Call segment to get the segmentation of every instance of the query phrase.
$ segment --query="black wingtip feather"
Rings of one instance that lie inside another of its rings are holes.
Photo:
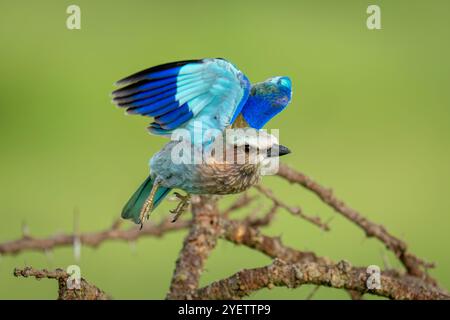
[[[145,91],[147,90],[138,90],[137,88],[144,85],[157,81],[158,80],[140,80],[136,82],[127,85],[112,92],[112,95],[113,99],[119,99],[126,98],[130,97],[139,92]],[[172,83],[176,82],[176,78],[173,78],[173,79]],[[167,86],[170,83],[166,83]],[[162,88],[165,85],[161,85]],[[165,78],[168,79],[170,78]],[[152,88],[155,89],[157,88]]]
[[[149,73],[157,72],[162,71],[176,67],[179,67],[185,65],[189,63],[196,63],[201,62],[204,60],[202,59],[194,59],[190,60],[186,60],[167,63],[148,68],[146,69],[133,74],[122,79],[117,81],[115,84],[119,86],[141,80],[142,76],[143,76]]]

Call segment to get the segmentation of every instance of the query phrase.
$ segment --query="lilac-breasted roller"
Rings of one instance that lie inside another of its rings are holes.
[[[201,140],[194,142],[203,146],[208,144],[210,137],[204,134],[205,130],[214,129],[221,132],[232,125],[260,129],[272,118],[286,107],[291,99],[291,80],[287,77],[274,77],[259,83],[251,84],[247,77],[230,62],[219,58],[211,59],[178,61],[157,66],[139,72],[118,81],[116,85],[123,86],[113,93],[113,102],[118,106],[126,109],[127,114],[138,114],[154,118],[148,129],[152,134],[170,137],[178,129],[184,129],[191,133],[198,132],[199,123],[201,128]],[[129,200],[122,212],[122,218],[131,219],[137,223],[142,223],[145,215],[158,205],[163,198],[175,187],[194,194],[222,194],[239,192],[252,184],[243,188],[242,183],[243,179],[236,179],[225,172],[224,176],[234,178],[229,181],[238,181],[237,185],[229,187],[226,191],[218,185],[206,188],[205,180],[206,172],[218,172],[210,168],[194,166],[188,168],[169,165],[168,161],[170,149],[173,144],[169,143],[150,160],[151,173]],[[267,150],[277,149],[277,156],[289,153],[288,149],[272,141],[272,145],[264,146]],[[246,146],[246,148],[260,148],[261,146]],[[232,150],[236,150],[236,145],[231,145]],[[258,175],[259,171],[255,169],[254,176]],[[188,178],[184,177],[190,169]]]

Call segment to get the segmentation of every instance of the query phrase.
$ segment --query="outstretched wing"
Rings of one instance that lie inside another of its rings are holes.
[[[249,95],[250,83],[246,76],[231,63],[223,59],[201,59],[175,62],[161,65],[144,70],[118,81],[117,85],[124,86],[113,92],[113,101],[117,106],[125,108],[128,114],[138,114],[155,118],[147,129],[153,134],[169,136],[176,128],[184,128],[192,130],[199,125],[194,122],[199,121],[203,129],[216,129],[223,130],[232,123],[240,112]]]

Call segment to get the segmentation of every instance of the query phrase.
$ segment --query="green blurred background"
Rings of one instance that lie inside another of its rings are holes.
[[[444,287],[450,288],[450,260],[448,254],[450,212],[450,164],[449,15],[450,3],[445,1],[137,1],[76,1],[2,1],[0,7],[0,135],[1,147],[0,170],[0,243],[20,237],[22,224],[25,220],[34,236],[46,236],[73,230],[73,211],[79,212],[81,231],[94,231],[106,228],[118,217],[123,204],[147,174],[149,158],[166,140],[148,135],[144,129],[150,120],[140,117],[127,117],[109,102],[114,80],[146,67],[170,61],[203,57],[223,57],[232,61],[255,82],[277,75],[289,75],[293,81],[293,101],[286,111],[271,122],[269,128],[281,128],[280,137],[294,152],[285,161],[334,189],[337,194],[373,221],[384,224],[394,234],[406,240],[412,252],[437,264],[437,269],[430,271]],[[133,245],[123,242],[108,242],[96,249],[82,247],[80,266],[82,275],[116,298],[131,299],[159,299],[165,296],[185,232],[179,231],[161,239],[145,238]],[[264,182],[289,203],[302,205],[306,212],[319,215],[325,220],[334,217],[328,234],[282,210],[266,233],[281,236],[286,244],[338,260],[344,258],[356,265],[383,264],[385,259],[397,268],[398,262],[377,240],[366,239],[360,230],[325,206],[310,193],[269,176]],[[39,268],[65,267],[75,262],[71,248],[62,248],[48,254],[30,252],[0,258],[0,298],[56,298],[57,282],[13,278],[13,267],[29,265]],[[271,262],[268,258],[251,250],[221,241],[208,261],[201,284],[230,275],[239,269],[261,266]],[[258,292],[253,298],[304,299],[313,288],[306,286],[295,290],[280,288]],[[369,31],[366,27],[366,9],[369,4],[380,4],[382,15],[382,30]],[[66,9],[71,3],[81,6],[82,30],[66,29]],[[349,298],[346,292],[321,287],[314,298]],[[151,219],[160,220],[175,205],[169,202],[160,206]]]

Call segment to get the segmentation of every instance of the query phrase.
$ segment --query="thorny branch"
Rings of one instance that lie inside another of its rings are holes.
[[[434,263],[428,263],[412,254],[408,252],[406,243],[389,233],[384,226],[375,223],[362,216],[359,212],[346,205],[343,201],[335,197],[332,190],[324,187],[309,177],[284,164],[281,164],[277,175],[292,183],[296,183],[315,193],[322,201],[331,207],[337,212],[363,229],[367,237],[375,237],[385,244],[387,248],[394,252],[405,267],[409,274],[426,279],[433,283],[437,282],[424,272],[420,267],[430,268],[434,267]]]
[[[143,236],[149,236],[160,237],[168,232],[188,228],[191,222],[186,220],[178,220],[172,224],[170,219],[164,219],[161,223],[157,224],[149,223],[145,224],[142,230],[135,226],[125,230],[120,229],[121,221],[116,221],[110,228],[103,231],[90,233],[72,234],[60,234],[46,238],[36,238],[26,234],[20,239],[0,244],[0,254],[4,255],[11,254],[17,254],[23,251],[48,251],[57,247],[72,246],[77,240],[83,245],[93,247],[97,247],[107,240],[115,240],[132,242]]]
[[[243,194],[225,210],[219,211],[217,203],[219,197],[209,196],[199,196],[192,199],[192,220],[180,220],[171,224],[169,217],[158,224],[146,224],[141,231],[134,227],[127,230],[122,230],[118,221],[112,227],[103,231],[92,233],[78,233],[58,235],[47,238],[35,238],[26,233],[18,240],[0,244],[0,255],[16,254],[26,250],[48,251],[57,247],[74,245],[76,241],[84,245],[95,247],[108,240],[135,241],[142,236],[152,236],[161,237],[167,232],[190,228],[176,264],[167,299],[239,299],[257,290],[277,286],[297,287],[303,284],[316,284],[315,292],[319,286],[326,286],[348,290],[353,299],[359,299],[365,292],[393,299],[450,299],[449,293],[438,287],[436,281],[426,274],[425,269],[433,266],[408,252],[406,243],[392,235],[382,226],[372,222],[334,196],[331,190],[326,188],[307,176],[285,165],[281,165],[278,176],[292,183],[300,185],[316,194],[323,202],[364,230],[368,237],[375,237],[393,251],[406,268],[406,274],[393,270],[384,270],[381,276],[382,288],[378,290],[368,290],[366,284],[367,276],[365,267],[352,267],[349,262],[343,261],[336,263],[325,257],[317,256],[313,251],[300,251],[284,245],[279,237],[272,237],[264,235],[259,228],[270,224],[276,216],[277,211],[281,208],[314,224],[324,230],[329,230],[329,226],[318,218],[305,215],[300,207],[291,206],[275,196],[271,190],[261,186],[255,186],[259,192],[272,201],[272,206],[262,215],[260,207],[241,219],[230,219],[230,213],[249,206],[257,198],[247,193]],[[275,260],[271,265],[249,270],[244,269],[229,277],[215,282],[203,288],[199,288],[199,281],[207,258],[216,245],[219,238],[250,248],[266,255]],[[15,276],[31,276],[57,279],[59,284],[59,299],[105,299],[110,298],[100,290],[83,279],[82,286],[88,288],[89,295],[80,295],[64,289],[68,274],[61,270],[51,271],[27,268],[15,270]]]

